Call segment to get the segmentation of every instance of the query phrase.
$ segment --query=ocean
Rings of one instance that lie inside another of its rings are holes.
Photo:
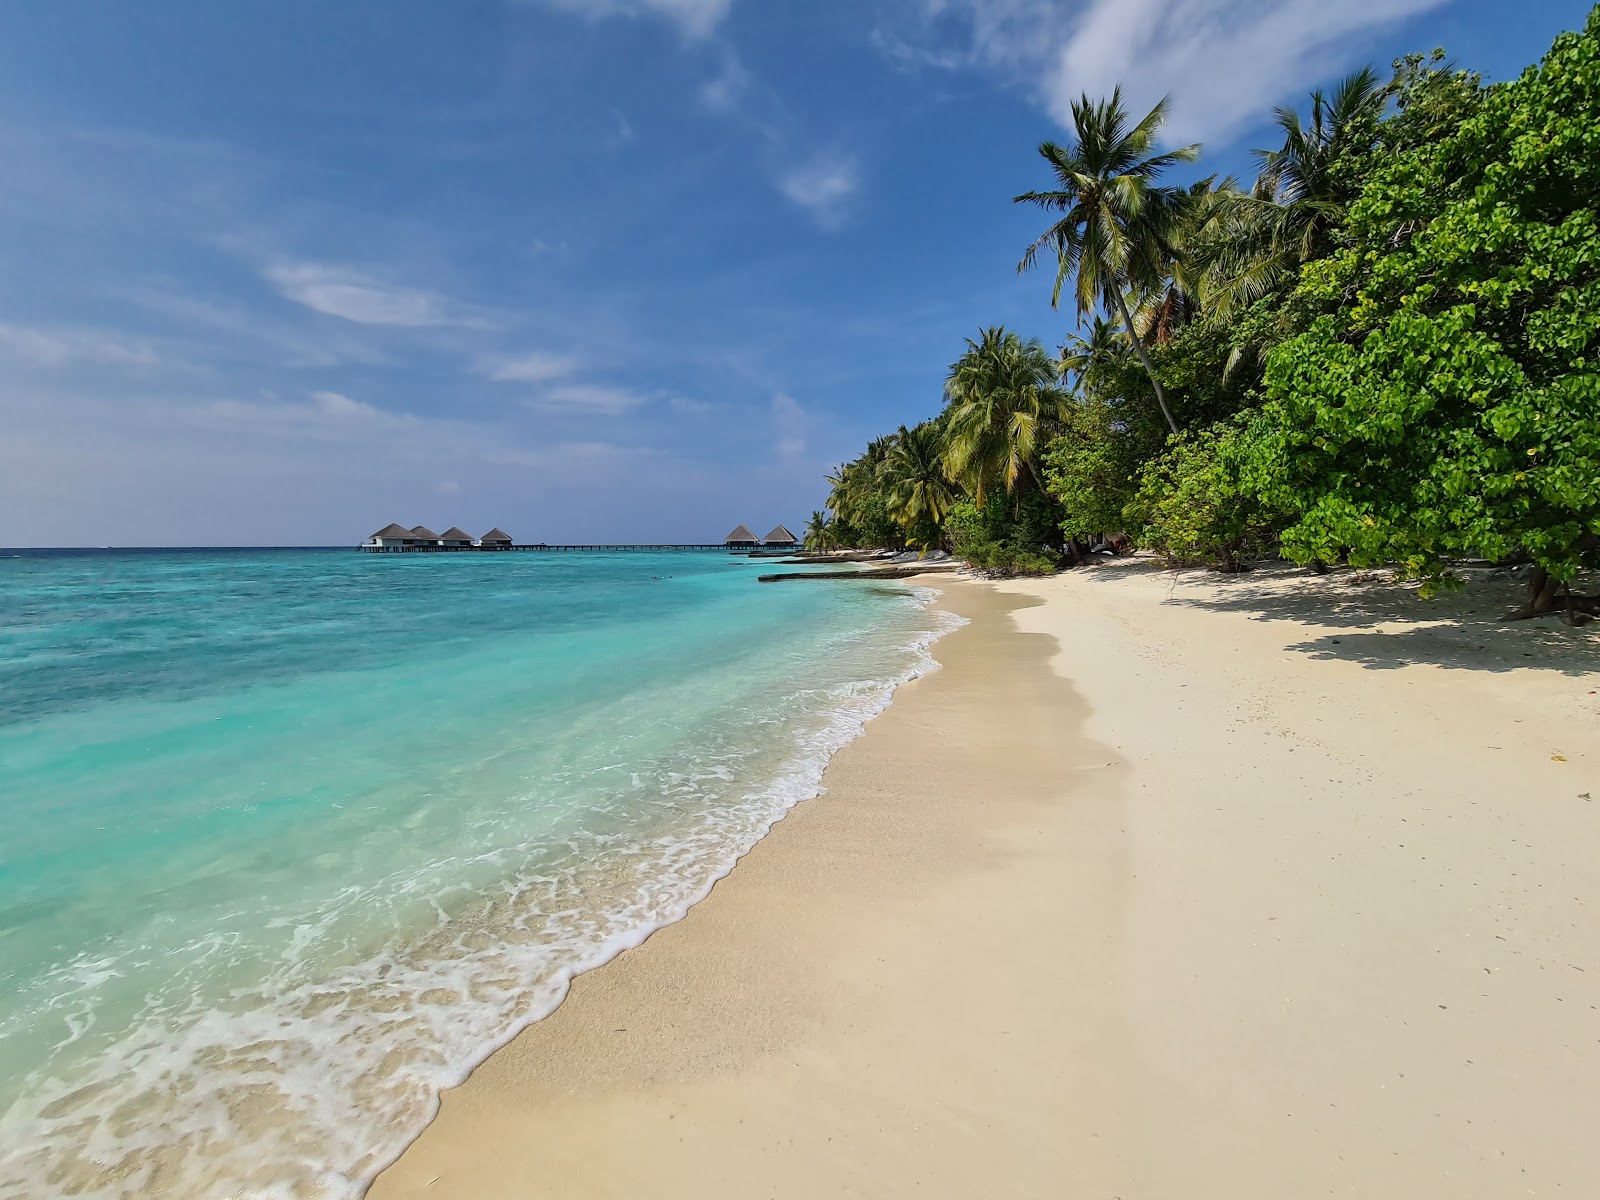
[[[759,585],[760,562],[709,552],[362,554],[348,550],[0,552],[0,1197],[353,1198],[432,1118],[439,1091],[561,1000],[570,979],[681,916],[792,804],[816,794],[826,760],[888,702],[895,685],[929,668],[928,645],[955,619],[928,607],[929,593],[899,585]]]

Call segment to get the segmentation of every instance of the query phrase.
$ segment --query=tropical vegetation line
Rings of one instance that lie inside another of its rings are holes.
[[[1473,558],[1531,563],[1526,614],[1597,612],[1596,598],[1571,595],[1570,580],[1600,552],[1600,6],[1582,31],[1564,34],[1518,79],[1490,86],[1435,53],[1401,59],[1387,81],[1368,68],[1311,97],[1309,113],[1277,110],[1281,147],[1259,152],[1256,179],[1170,180],[1201,148],[1159,149],[1166,102],[1136,121],[1119,94],[1073,104],[1070,140],[1040,145],[1050,186],[1015,198],[1046,213],[1049,224],[1022,256],[1019,271],[1054,264],[1053,306],[1069,305],[1079,326],[1057,353],[1002,327],[981,330],[950,367],[939,415],[876,440],[829,478],[828,512],[815,513],[806,538],[811,547],[947,547],[979,567],[1001,572],[1047,572],[1072,563],[1108,539],[1231,571],[1277,555],[1307,566],[1390,564],[1430,592],[1451,582],[1451,563]]]

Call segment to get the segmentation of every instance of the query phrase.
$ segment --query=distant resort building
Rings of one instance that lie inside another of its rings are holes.
[[[372,534],[358,548],[372,552],[536,551],[648,551],[681,550],[711,551],[718,548],[716,544],[624,544],[548,545],[542,542],[517,544],[509,534],[497,527],[477,538],[454,525],[441,535],[422,525],[406,528],[394,522]],[[758,537],[748,525],[740,524],[724,540],[721,547],[731,552],[791,551],[800,545],[800,541],[785,525],[776,525],[764,540]]]
[[[396,523],[392,523],[370,536],[362,545],[362,549],[370,551],[431,551],[510,550],[514,544],[511,536],[497,527],[478,539],[456,526],[440,535],[421,525],[408,529]]]
[[[725,538],[724,543],[728,550],[751,550],[758,549],[761,544],[760,539],[745,525],[741,523]]]
[[[403,550],[415,544],[415,538],[411,531],[397,524],[392,523],[383,529],[372,535],[363,547],[374,550]]]

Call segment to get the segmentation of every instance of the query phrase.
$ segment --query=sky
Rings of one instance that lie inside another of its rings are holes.
[[[1060,135],[1071,98],[1121,85],[1137,106],[1172,95],[1171,141],[1206,143],[1198,173],[1250,171],[1250,148],[1269,144],[1271,111],[1363,64],[1437,46],[1492,79],[1512,77],[1587,15],[1588,0],[696,0],[291,0],[220,5],[211,0],[57,0],[0,7],[0,545],[352,545],[391,521],[482,532],[497,524],[524,542],[718,541],[737,523],[798,528],[826,496],[825,472],[875,436],[937,413],[945,369],[983,325],[1004,324],[1055,347],[1075,322],[1049,306],[1050,274],[1015,272],[1043,217],[1010,197],[1047,183],[1037,144]]]

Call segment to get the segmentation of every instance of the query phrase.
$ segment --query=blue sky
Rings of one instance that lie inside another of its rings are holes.
[[[1357,65],[1439,45],[1495,79],[1514,74],[1587,13],[1587,0],[710,0],[291,0],[220,5],[206,0],[57,0],[0,8],[0,431],[0,545],[350,544],[388,522],[508,528],[519,540],[717,540],[736,522],[799,524],[824,498],[823,472],[874,435],[937,412],[944,368],[981,324],[1004,323],[1057,345],[1070,322],[1048,308],[1048,277],[1013,272],[1040,219],[1008,198],[1043,182],[1034,147],[1057,133],[1068,98],[1123,83],[1139,103],[1173,93],[1175,137],[1206,142],[1203,170],[1245,171],[1272,109]]]

